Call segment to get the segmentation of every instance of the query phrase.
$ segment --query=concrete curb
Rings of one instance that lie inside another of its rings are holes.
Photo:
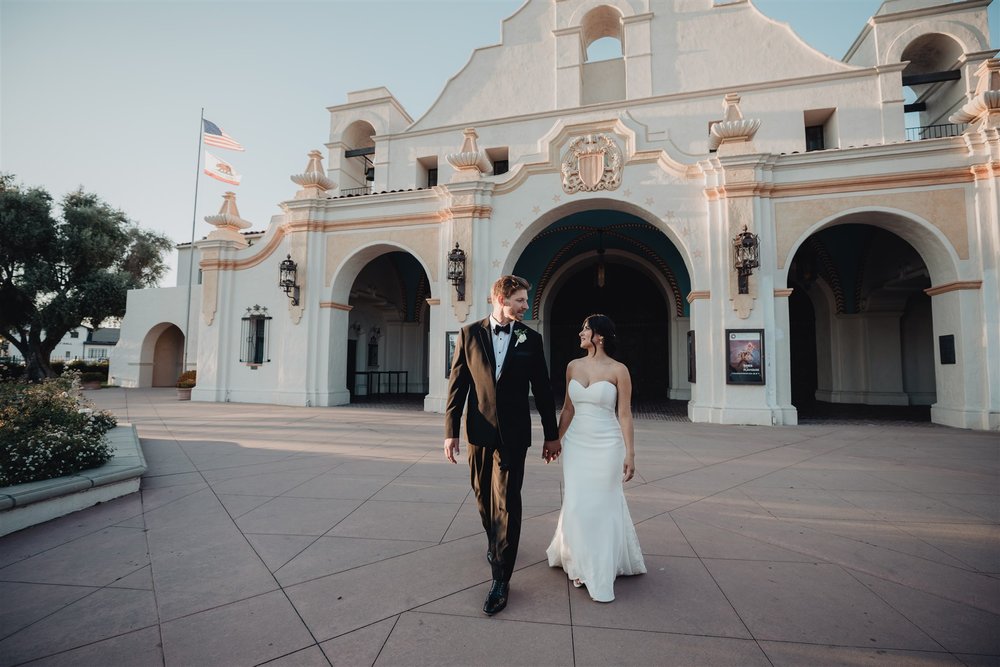
[[[106,434],[114,450],[114,457],[104,465],[69,476],[0,488],[0,536],[8,534],[139,490],[140,478],[148,468],[142,452],[135,426],[131,424],[120,424]]]

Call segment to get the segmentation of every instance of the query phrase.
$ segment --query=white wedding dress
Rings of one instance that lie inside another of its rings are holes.
[[[615,413],[617,387],[609,381],[596,381],[585,387],[573,378],[567,389],[576,411],[562,442],[564,489],[563,502],[555,534],[546,552],[550,566],[561,566],[571,580],[580,580],[594,600],[608,603],[614,599],[614,581],[616,576],[646,573],[646,569],[637,535],[624,496],[622,479],[625,448],[621,429]]]

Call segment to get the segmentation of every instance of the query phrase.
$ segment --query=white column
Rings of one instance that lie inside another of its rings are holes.
[[[445,408],[447,387],[447,379],[444,374],[446,365],[445,354],[446,334],[444,309],[439,298],[427,299],[430,322],[428,347],[429,367],[429,391],[424,400],[424,411],[443,413]]]

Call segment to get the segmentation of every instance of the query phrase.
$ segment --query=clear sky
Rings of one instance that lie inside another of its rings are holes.
[[[302,172],[310,149],[323,149],[329,133],[328,107],[346,102],[346,92],[385,85],[416,120],[428,109],[449,78],[463,67],[475,48],[499,43],[501,21],[521,7],[523,0],[314,0],[301,2],[270,0],[66,0],[0,0],[0,171],[12,173],[25,185],[44,187],[57,199],[81,185],[122,210],[143,227],[158,230],[178,242],[190,241],[198,151],[200,111],[246,147],[246,153],[212,149],[213,154],[231,163],[244,179],[238,188],[201,176],[196,219],[198,239],[212,230],[202,217],[218,212],[225,190],[234,189],[241,215],[261,231],[297,189],[288,176]],[[787,23],[810,45],[840,60],[881,0],[752,0],[765,15]],[[990,6],[992,42],[997,45],[998,10]],[[162,283],[175,284],[173,273]]]

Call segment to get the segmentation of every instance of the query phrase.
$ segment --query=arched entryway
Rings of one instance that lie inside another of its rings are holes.
[[[789,300],[790,343],[792,401],[802,419],[829,417],[879,417],[930,420],[930,407],[936,399],[931,299],[924,290],[931,286],[930,270],[921,256],[909,243],[893,233],[873,225],[854,223],[828,227],[812,234],[796,251],[789,270],[788,285],[794,290]]]
[[[691,290],[689,274],[678,250],[663,232],[638,216],[621,210],[601,209],[572,213],[546,226],[526,244],[512,271],[532,282],[530,317],[544,336],[552,381],[557,396],[565,393],[565,368],[569,361],[581,355],[577,335],[584,316],[600,311],[615,320],[619,338],[619,358],[630,367],[634,386],[634,404],[689,398],[691,389],[686,379],[686,332],[689,327],[688,302],[682,297]]]
[[[413,398],[414,406],[418,407],[429,390],[429,310],[426,300],[430,295],[429,280],[421,265],[413,255],[402,251],[387,251],[371,259],[360,269],[351,287],[349,301],[350,310],[347,322],[346,383],[352,402],[391,398],[398,401]]]
[[[184,335],[179,327],[169,322],[165,322],[152,327],[144,337],[140,357],[140,369],[137,387],[174,387],[182,370],[184,350]]]

